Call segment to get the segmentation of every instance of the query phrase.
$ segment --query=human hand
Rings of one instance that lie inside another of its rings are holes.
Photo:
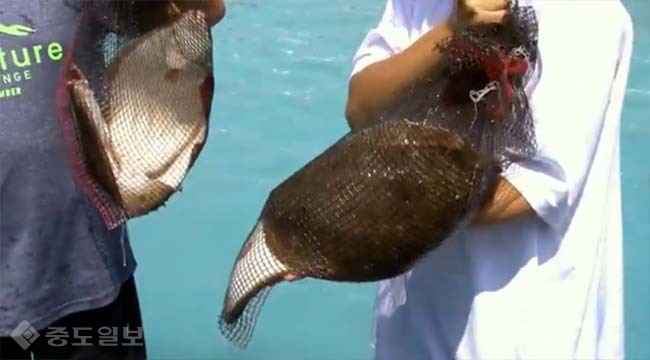
[[[204,12],[209,26],[212,26],[221,21],[225,14],[225,6],[222,0],[154,0],[150,1],[139,1],[132,3],[125,3],[123,7],[117,7],[121,10],[127,10],[131,12],[131,16],[134,16],[138,31],[143,33],[176,20],[183,13],[189,10],[200,10]],[[128,14],[125,18],[130,18]]]
[[[225,15],[226,9],[223,0],[205,0],[201,1],[193,0],[179,0],[172,2],[183,12],[192,9],[200,10],[205,11],[208,23],[212,26],[216,24],[222,20]]]
[[[508,6],[508,0],[455,0],[454,8],[449,20],[451,26],[455,33],[462,31],[469,26],[483,24],[493,24],[502,22],[507,12]]]

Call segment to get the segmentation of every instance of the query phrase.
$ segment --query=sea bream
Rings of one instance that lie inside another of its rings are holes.
[[[108,65],[100,87],[92,86],[78,65],[70,64],[68,71],[68,88],[85,156],[95,180],[105,188],[123,208],[129,217],[140,216],[158,208],[174,193],[180,189],[183,181],[205,143],[208,131],[208,121],[213,91],[211,40],[210,30],[203,12],[191,10],[182,14],[175,21],[139,36],[123,47]]]

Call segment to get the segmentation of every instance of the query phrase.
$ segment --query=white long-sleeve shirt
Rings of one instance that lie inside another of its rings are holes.
[[[587,0],[575,1],[537,0],[533,2],[538,17],[540,62],[530,91],[540,152],[533,160],[516,165],[507,171],[506,177],[530,203],[537,215],[503,224],[463,230],[440,246],[406,274],[380,283],[376,303],[372,343],[376,359],[562,359],[623,359],[624,341],[621,194],[620,187],[619,136],[621,113],[630,65],[633,33],[629,14],[618,0]],[[353,75],[373,63],[399,53],[448,16],[453,0],[389,0],[381,21],[366,37],[354,59]]]

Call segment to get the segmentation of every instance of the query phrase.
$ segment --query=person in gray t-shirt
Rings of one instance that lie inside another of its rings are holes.
[[[56,116],[55,91],[60,66],[66,50],[64,45],[74,32],[79,19],[78,0],[3,0],[0,14],[0,358],[28,358],[32,355],[41,358],[146,358],[137,296],[133,276],[136,265],[127,236],[123,238],[124,229],[106,230],[98,213],[74,181],[66,156]],[[185,0],[173,2],[181,9],[202,8],[213,26],[223,18],[225,11],[222,0]],[[118,336],[117,345],[122,344],[125,334],[141,347],[99,346],[98,335],[109,339],[114,335]],[[90,347],[72,345],[90,336],[92,340]],[[122,330],[127,324],[132,329],[127,335]]]

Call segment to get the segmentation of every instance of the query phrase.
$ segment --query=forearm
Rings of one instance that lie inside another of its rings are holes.
[[[451,26],[444,22],[427,33],[402,52],[385,60],[374,63],[352,77],[349,87],[348,99],[346,109],[346,116],[351,130],[357,130],[368,125],[385,111],[394,106],[399,98],[409,87],[426,78],[433,75],[442,57],[438,49],[438,45],[452,34]]]
[[[470,225],[471,227],[487,225],[505,222],[511,220],[525,216],[534,214],[534,211],[524,197],[520,194],[518,190],[505,179],[501,178],[498,182],[494,193],[490,200],[486,203]]]

